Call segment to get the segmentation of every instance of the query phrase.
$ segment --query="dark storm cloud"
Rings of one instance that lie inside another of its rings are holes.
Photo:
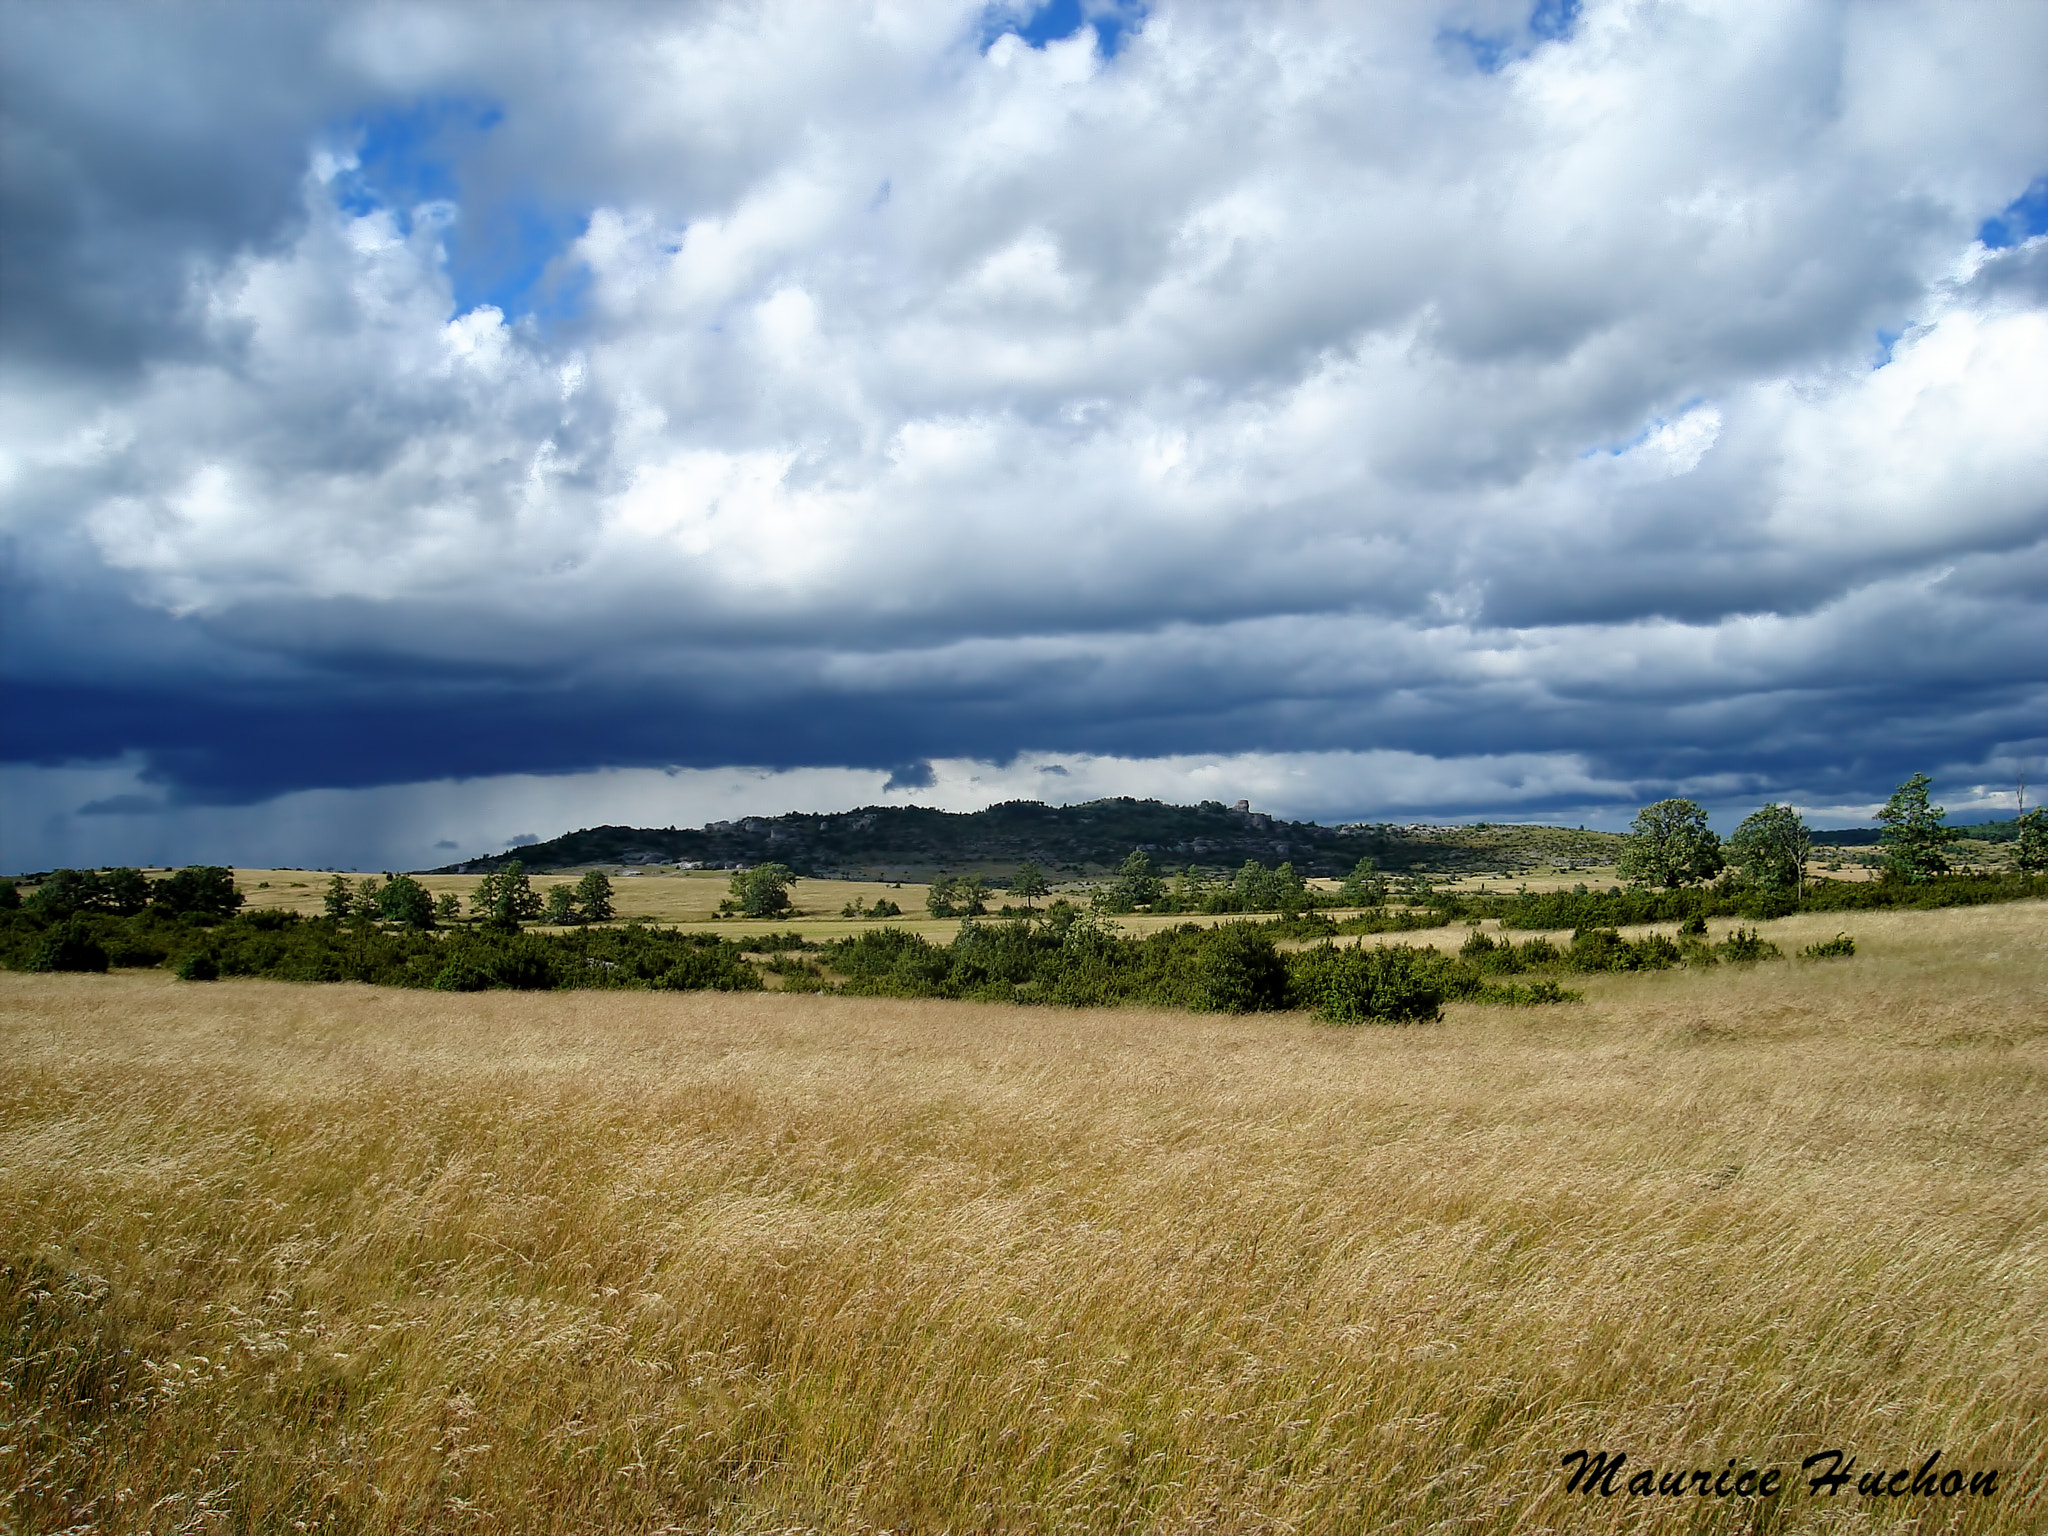
[[[1409,760],[1573,763],[1513,802],[1557,806],[1683,782],[1852,803],[1918,763],[1991,764],[2038,740],[2048,535],[2048,291],[2040,233],[2048,16],[2034,8],[1414,4],[1355,9],[1221,7],[0,6],[0,282],[7,762],[132,764],[141,779],[81,796],[97,823],[307,790],[632,767],[853,767],[945,789],[948,762],[1378,753],[1392,779],[1312,802],[1362,813],[1411,786]],[[1442,774],[1441,806],[1483,812],[1523,768]]]
[[[62,6],[10,4],[3,14],[7,46],[0,50],[0,341],[11,367],[31,366],[59,374],[131,369],[151,358],[192,348],[187,303],[193,267],[226,260],[242,247],[272,243],[295,213],[309,136],[348,96],[320,60],[324,29],[310,8],[189,5],[166,7],[81,3]]]

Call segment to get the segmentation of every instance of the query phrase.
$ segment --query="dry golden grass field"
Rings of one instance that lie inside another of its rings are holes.
[[[181,984],[158,974],[0,976],[0,1247],[12,1288],[0,1490],[7,1530],[84,1532],[2048,1531],[2048,908],[1854,915],[1854,960],[1589,979],[1585,1003],[1544,1009],[1453,1008],[1437,1026],[1336,1030],[1298,1018],[1036,1010],[769,994],[434,994],[252,982]],[[1579,1448],[1627,1452],[1624,1472],[1781,1468],[1774,1498],[1567,1493],[1560,1457]],[[1991,1494],[1812,1494],[1799,1462],[1832,1448],[1869,1470],[1998,1471]],[[102,1393],[70,1411],[37,1383],[69,1372]],[[1835,927],[1797,919],[1768,927],[1787,950]]]

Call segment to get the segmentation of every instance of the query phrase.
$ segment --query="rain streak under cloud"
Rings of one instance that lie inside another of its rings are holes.
[[[1998,808],[2018,767],[2048,760],[2048,16],[2040,5],[1657,3],[1224,6],[1059,1],[1053,5],[1,5],[0,518],[5,518],[1,865],[175,859],[422,865],[580,826],[913,801],[966,808],[1015,795],[1238,799],[1318,819],[1622,818],[1645,798],[1685,792],[1736,816],[1768,797],[1850,819],[1923,767],[1954,807]]]

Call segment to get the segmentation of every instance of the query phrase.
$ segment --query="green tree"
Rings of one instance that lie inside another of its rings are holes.
[[[1103,910],[1118,913],[1128,913],[1157,902],[1165,890],[1148,855],[1141,850],[1135,850],[1123,862],[1100,903]]]
[[[730,907],[746,917],[774,916],[789,910],[791,904],[789,889],[797,881],[796,873],[782,864],[770,862],[734,873],[729,883]]]
[[[1175,875],[1171,886],[1163,900],[1164,910],[1180,913],[1206,912],[1222,893],[1217,883],[1209,877],[1196,865],[1190,864]]]
[[[928,887],[926,900],[927,910],[932,917],[946,919],[959,915],[954,899],[955,883],[951,876],[939,875],[933,878]]]
[[[382,886],[375,877],[365,877],[356,898],[352,921],[359,929],[370,930],[375,928],[381,909]]]
[[[2015,868],[2026,873],[2039,873],[2048,870],[2048,811],[2038,806],[2022,813],[2017,820],[2017,835],[2014,857]]]
[[[1050,887],[1043,871],[1034,861],[1026,860],[1019,865],[1009,884],[1010,893],[1023,899],[1027,907],[1035,907],[1036,900],[1049,895]]]
[[[1372,857],[1362,855],[1339,889],[1339,898],[1344,905],[1361,906],[1383,906],[1386,896],[1386,881],[1379,873]]]
[[[604,872],[592,869],[583,875],[575,888],[576,900],[586,920],[592,922],[604,922],[612,920],[615,914],[611,882]]]
[[[79,912],[100,909],[103,905],[103,884],[97,871],[62,868],[53,871],[41,881],[26,903],[28,910],[50,919],[65,920]]]
[[[576,890],[573,886],[559,884],[549,888],[546,894],[544,921],[551,925],[562,926],[574,925],[581,921],[581,915],[577,909]]]
[[[1803,891],[1810,846],[1809,832],[1798,813],[1789,805],[1767,804],[1743,820],[1728,843],[1728,851],[1731,861],[1753,885],[1772,891]]]
[[[1308,903],[1306,884],[1289,861],[1269,870],[1256,861],[1247,861],[1232,882],[1239,909],[1248,912],[1297,912]]]
[[[177,871],[167,879],[153,883],[152,903],[160,909],[175,915],[191,913],[224,918],[230,916],[244,904],[244,897],[235,887],[232,869],[218,866],[188,866]]]
[[[101,878],[101,900],[105,908],[121,916],[133,916],[142,912],[152,900],[152,884],[137,869],[124,867],[107,871]]]
[[[435,916],[438,922],[451,922],[459,920],[461,909],[460,898],[451,892],[446,892],[435,899],[434,908]]]
[[[427,930],[435,926],[435,910],[432,896],[424,886],[406,874],[387,875],[386,882],[376,896],[378,911],[384,919],[413,930]]]
[[[1720,839],[1707,825],[1707,813],[1690,799],[1672,798],[1647,806],[1637,813],[1619,863],[1619,874],[1630,883],[1674,888],[1713,878],[1724,867]]]
[[[324,895],[323,902],[326,916],[337,924],[346,923],[353,913],[356,899],[351,881],[337,873],[332,878]]]
[[[520,923],[538,919],[543,911],[541,899],[532,889],[521,860],[511,860],[499,870],[484,876],[471,896],[471,912],[483,918],[487,927],[502,932],[516,932]]]
[[[954,881],[953,898],[960,915],[964,917],[979,917],[987,914],[987,899],[991,892],[987,882],[981,875],[959,877]]]
[[[1925,773],[1916,773],[1896,789],[1877,817],[1882,827],[1879,839],[1883,852],[1885,877],[1907,883],[1918,883],[1948,872],[1949,864],[1941,850],[1944,845],[1962,835],[1945,825],[1945,808],[1929,804],[1928,789],[1933,780]]]

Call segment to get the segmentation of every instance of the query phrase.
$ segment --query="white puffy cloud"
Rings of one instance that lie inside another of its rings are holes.
[[[1520,803],[1489,766],[1534,754],[1618,795],[1680,782],[1809,788],[1845,805],[1906,751],[1974,764],[2035,736],[2048,500],[2048,288],[2042,239],[1988,251],[1976,233],[2048,169],[2048,14],[2036,8],[1609,0],[1546,41],[1511,7],[1416,3],[1362,8],[1156,6],[1110,59],[1088,29],[1034,48],[971,5],[664,7],[343,6],[252,34],[249,62],[305,76],[297,123],[275,93],[179,109],[195,185],[203,146],[261,125],[297,138],[298,184],[193,198],[181,303],[124,371],[58,328],[1,369],[0,500],[21,585],[170,616],[196,639],[180,688],[222,705],[225,734],[270,707],[227,681],[280,670],[340,713],[408,701],[422,716],[560,719],[565,696],[616,704],[576,716],[584,753],[535,758],[499,731],[504,771],[724,761],[826,767],[836,732],[851,766],[1065,751],[1114,760],[1408,753],[1469,810]],[[44,142],[139,142],[176,95],[187,51],[219,35],[145,16],[166,67],[120,94],[27,90],[15,115]],[[160,643],[69,640],[43,626],[28,637],[25,684],[159,686]],[[79,156],[13,168],[18,203],[103,202],[102,245],[162,227],[107,164]],[[52,726],[19,754],[46,762],[127,752],[204,799],[206,776],[140,717],[126,732]],[[480,248],[527,216],[567,233],[528,252],[540,278],[491,302],[465,290]],[[382,117],[464,102],[464,130],[406,129],[448,185],[399,176]],[[148,285],[67,280],[61,239],[27,280],[104,319]],[[87,47],[87,32],[15,6],[0,23],[45,72]],[[447,764],[400,734],[346,782],[438,780]],[[227,795],[344,782],[282,763]],[[1383,773],[1329,813],[1365,815],[1400,793]],[[244,156],[217,175],[256,188]]]

